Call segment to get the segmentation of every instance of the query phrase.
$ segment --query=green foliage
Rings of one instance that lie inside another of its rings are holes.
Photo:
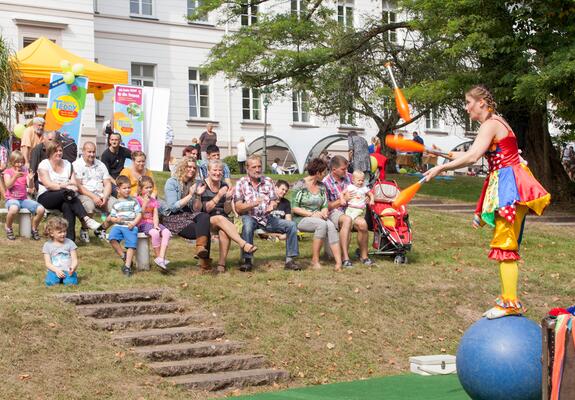
[[[231,174],[239,174],[240,170],[236,155],[231,155],[224,158],[222,161],[228,165]]]
[[[19,79],[19,74],[15,63],[11,62],[11,58],[14,54],[7,41],[0,33],[0,122],[4,122],[0,129],[0,136],[3,141],[6,131],[6,127],[10,118],[10,111],[12,91],[13,86]]]

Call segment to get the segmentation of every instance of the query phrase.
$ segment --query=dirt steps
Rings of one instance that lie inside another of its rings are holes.
[[[266,368],[267,361],[263,355],[239,354],[243,346],[241,342],[224,339],[225,332],[212,315],[204,312],[188,311],[186,305],[178,302],[168,293],[162,290],[134,290],[121,292],[90,292],[56,295],[63,301],[74,304],[79,314],[86,318],[93,328],[112,331],[112,340],[120,345],[128,347],[136,354],[145,359],[150,370],[174,383],[190,389],[215,391],[224,389],[258,385],[269,385],[278,381],[290,379],[287,371]]]

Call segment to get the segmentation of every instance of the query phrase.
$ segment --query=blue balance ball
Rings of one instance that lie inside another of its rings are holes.
[[[461,340],[456,357],[456,364],[459,381],[469,396],[474,400],[537,400],[541,398],[542,368],[541,364],[542,344],[541,329],[536,323],[524,317],[516,316],[510,316],[492,320],[484,318],[473,324],[465,333]]]

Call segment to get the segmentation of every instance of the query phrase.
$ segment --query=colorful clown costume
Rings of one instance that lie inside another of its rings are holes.
[[[494,228],[493,238],[490,245],[491,249],[488,258],[500,261],[500,274],[502,289],[502,294],[496,301],[496,306],[484,314],[489,318],[496,318],[522,312],[522,305],[517,296],[517,287],[518,271],[517,262],[520,258],[518,251],[521,241],[525,216],[529,212],[541,215],[550,202],[550,195],[534,177],[528,167],[521,161],[515,135],[500,119],[493,119],[505,125],[508,130],[507,136],[500,140],[494,139],[489,149],[485,154],[489,165],[489,173],[485,181],[481,195],[475,212],[480,218],[482,222]]]

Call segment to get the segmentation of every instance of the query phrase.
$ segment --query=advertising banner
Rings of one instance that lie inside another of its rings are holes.
[[[82,122],[82,112],[85,106],[86,96],[88,84],[88,77],[76,76],[72,84],[66,84],[61,73],[51,73],[49,92],[46,114],[46,121],[45,130],[55,130],[73,139],[79,145]]]
[[[114,108],[113,121],[114,131],[120,133],[122,137],[122,144],[127,147],[130,151],[144,151],[143,142],[143,123],[144,119],[143,102],[143,88],[124,85],[115,85],[114,90]],[[125,166],[130,165],[130,160],[126,160]]]

